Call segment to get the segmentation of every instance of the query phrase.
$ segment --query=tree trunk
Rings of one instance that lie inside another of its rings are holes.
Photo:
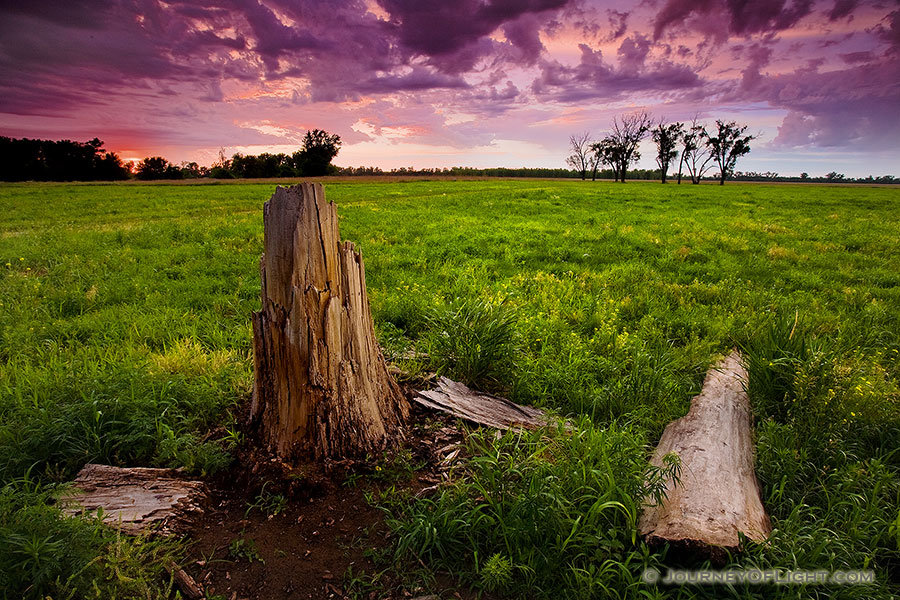
[[[764,541],[771,532],[771,525],[760,498],[760,491],[754,468],[754,451],[749,399],[743,385],[748,378],[738,353],[734,352],[708,372],[700,395],[693,399],[688,415],[667,425],[651,461],[654,465],[663,466],[663,456],[674,451],[681,459],[680,481],[667,481],[666,499],[660,505],[645,507],[638,524],[639,532],[652,542],[662,541],[708,550],[715,555],[724,549],[735,550],[739,548],[739,531],[754,541]]]
[[[317,458],[346,458],[378,450],[400,435],[400,427],[409,409],[389,371],[374,335],[361,256],[350,242],[340,242],[336,206],[325,201],[322,185],[306,183],[288,188],[279,187],[264,207],[264,253],[260,260],[262,309],[253,315],[255,381],[251,409],[251,422],[258,425],[262,443],[284,460],[313,455]]]

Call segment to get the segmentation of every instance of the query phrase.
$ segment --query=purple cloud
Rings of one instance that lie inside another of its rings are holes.
[[[851,15],[858,3],[858,0],[836,0],[832,9],[828,13],[828,19],[833,22],[844,18]]]
[[[740,110],[747,105],[785,115],[779,130],[767,125],[772,148],[812,147],[897,148],[900,12],[895,6],[847,0],[634,0],[613,4],[605,0],[464,0],[454,3],[425,0],[111,0],[32,1],[0,3],[0,135],[36,135],[57,130],[70,137],[121,139],[132,133],[147,143],[222,146],[289,145],[307,127],[331,127],[351,145],[388,131],[392,147],[405,143],[432,144],[459,149],[495,143],[496,138],[554,150],[557,136],[565,144],[567,123],[589,124],[588,119],[609,119],[622,104],[656,106],[667,114]]]
[[[700,25],[695,22],[691,24],[691,19],[705,20],[707,27],[711,21],[724,26],[720,31],[720,35],[726,32],[736,35],[747,35],[770,31],[778,31],[790,28],[802,18],[812,13],[813,0],[668,0],[656,17],[654,25],[654,39],[660,39],[666,30],[680,26]]]
[[[621,43],[618,53],[620,62],[618,67],[606,62],[601,51],[593,49],[586,44],[580,44],[581,57],[578,66],[570,67],[555,61],[542,61],[541,74],[532,84],[532,90],[538,97],[547,97],[564,102],[580,102],[586,100],[613,100],[634,92],[661,92],[690,89],[702,84],[699,76],[691,68],[665,60],[647,61],[650,43],[648,38],[637,34]]]

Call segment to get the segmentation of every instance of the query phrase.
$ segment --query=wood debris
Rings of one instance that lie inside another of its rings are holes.
[[[102,508],[104,522],[131,534],[136,534],[153,527],[157,533],[172,534],[180,518],[191,512],[201,511],[201,504],[206,496],[203,482],[186,479],[179,471],[171,469],[147,468],[125,468],[96,464],[87,464],[81,470],[73,483],[73,491],[59,499],[67,514],[76,515],[95,513]]]
[[[679,481],[667,481],[666,498],[659,506],[646,506],[639,521],[639,531],[651,542],[669,542],[718,555],[724,550],[734,551],[739,549],[739,531],[754,541],[764,541],[771,532],[771,526],[760,497],[760,491],[754,468],[754,449],[749,398],[744,388],[748,376],[736,350],[708,372],[701,393],[693,399],[688,414],[667,426],[651,460],[652,464],[662,467],[665,454],[675,452],[681,459]]]
[[[544,412],[532,407],[519,405],[507,399],[489,394],[472,390],[463,384],[441,376],[434,390],[419,391],[415,398],[416,402],[428,408],[444,412],[470,422],[502,430],[513,428],[533,429],[546,425],[548,421]]]

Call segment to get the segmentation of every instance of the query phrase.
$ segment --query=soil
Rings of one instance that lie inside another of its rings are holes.
[[[385,565],[373,562],[374,555],[390,546],[389,532],[381,512],[368,503],[365,495],[393,485],[420,495],[431,493],[446,477],[450,462],[458,459],[462,433],[449,418],[426,415],[419,411],[408,430],[405,451],[366,462],[331,464],[327,470],[318,464],[288,465],[271,458],[248,454],[238,457],[237,465],[255,465],[249,469],[239,466],[209,484],[210,494],[209,508],[188,524],[192,544],[181,566],[204,590],[207,598],[218,597],[228,600],[321,599],[348,597],[351,577],[383,571],[379,587],[362,592],[363,599],[428,597],[428,592],[397,573],[385,572]],[[456,590],[448,578],[439,582],[442,598],[473,598],[469,590]],[[403,465],[415,465],[414,472]]]

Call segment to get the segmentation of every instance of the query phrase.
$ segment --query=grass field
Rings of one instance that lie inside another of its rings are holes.
[[[337,202],[342,236],[362,248],[375,325],[387,356],[407,371],[439,370],[475,385],[576,418],[577,431],[472,438],[469,474],[451,488],[426,501],[386,494],[380,497],[394,535],[393,561],[449,571],[474,588],[521,598],[662,597],[810,597],[889,598],[900,593],[900,192],[893,188],[764,185],[686,185],[497,179],[484,181],[326,182],[327,197]],[[68,481],[84,462],[181,466],[204,476],[229,467],[236,407],[251,392],[250,312],[258,308],[263,202],[272,194],[272,182],[197,185],[0,185],[0,485],[0,589],[5,597],[166,597],[160,564],[180,546],[121,538],[95,523],[61,519],[49,501],[55,484]],[[655,587],[640,582],[643,568],[674,566],[665,552],[651,552],[635,535],[638,500],[646,490],[647,458],[667,422],[684,414],[710,363],[735,345],[746,349],[757,421],[757,468],[775,531],[769,544],[752,547],[729,566],[792,569],[873,569],[876,583],[862,586]]]

